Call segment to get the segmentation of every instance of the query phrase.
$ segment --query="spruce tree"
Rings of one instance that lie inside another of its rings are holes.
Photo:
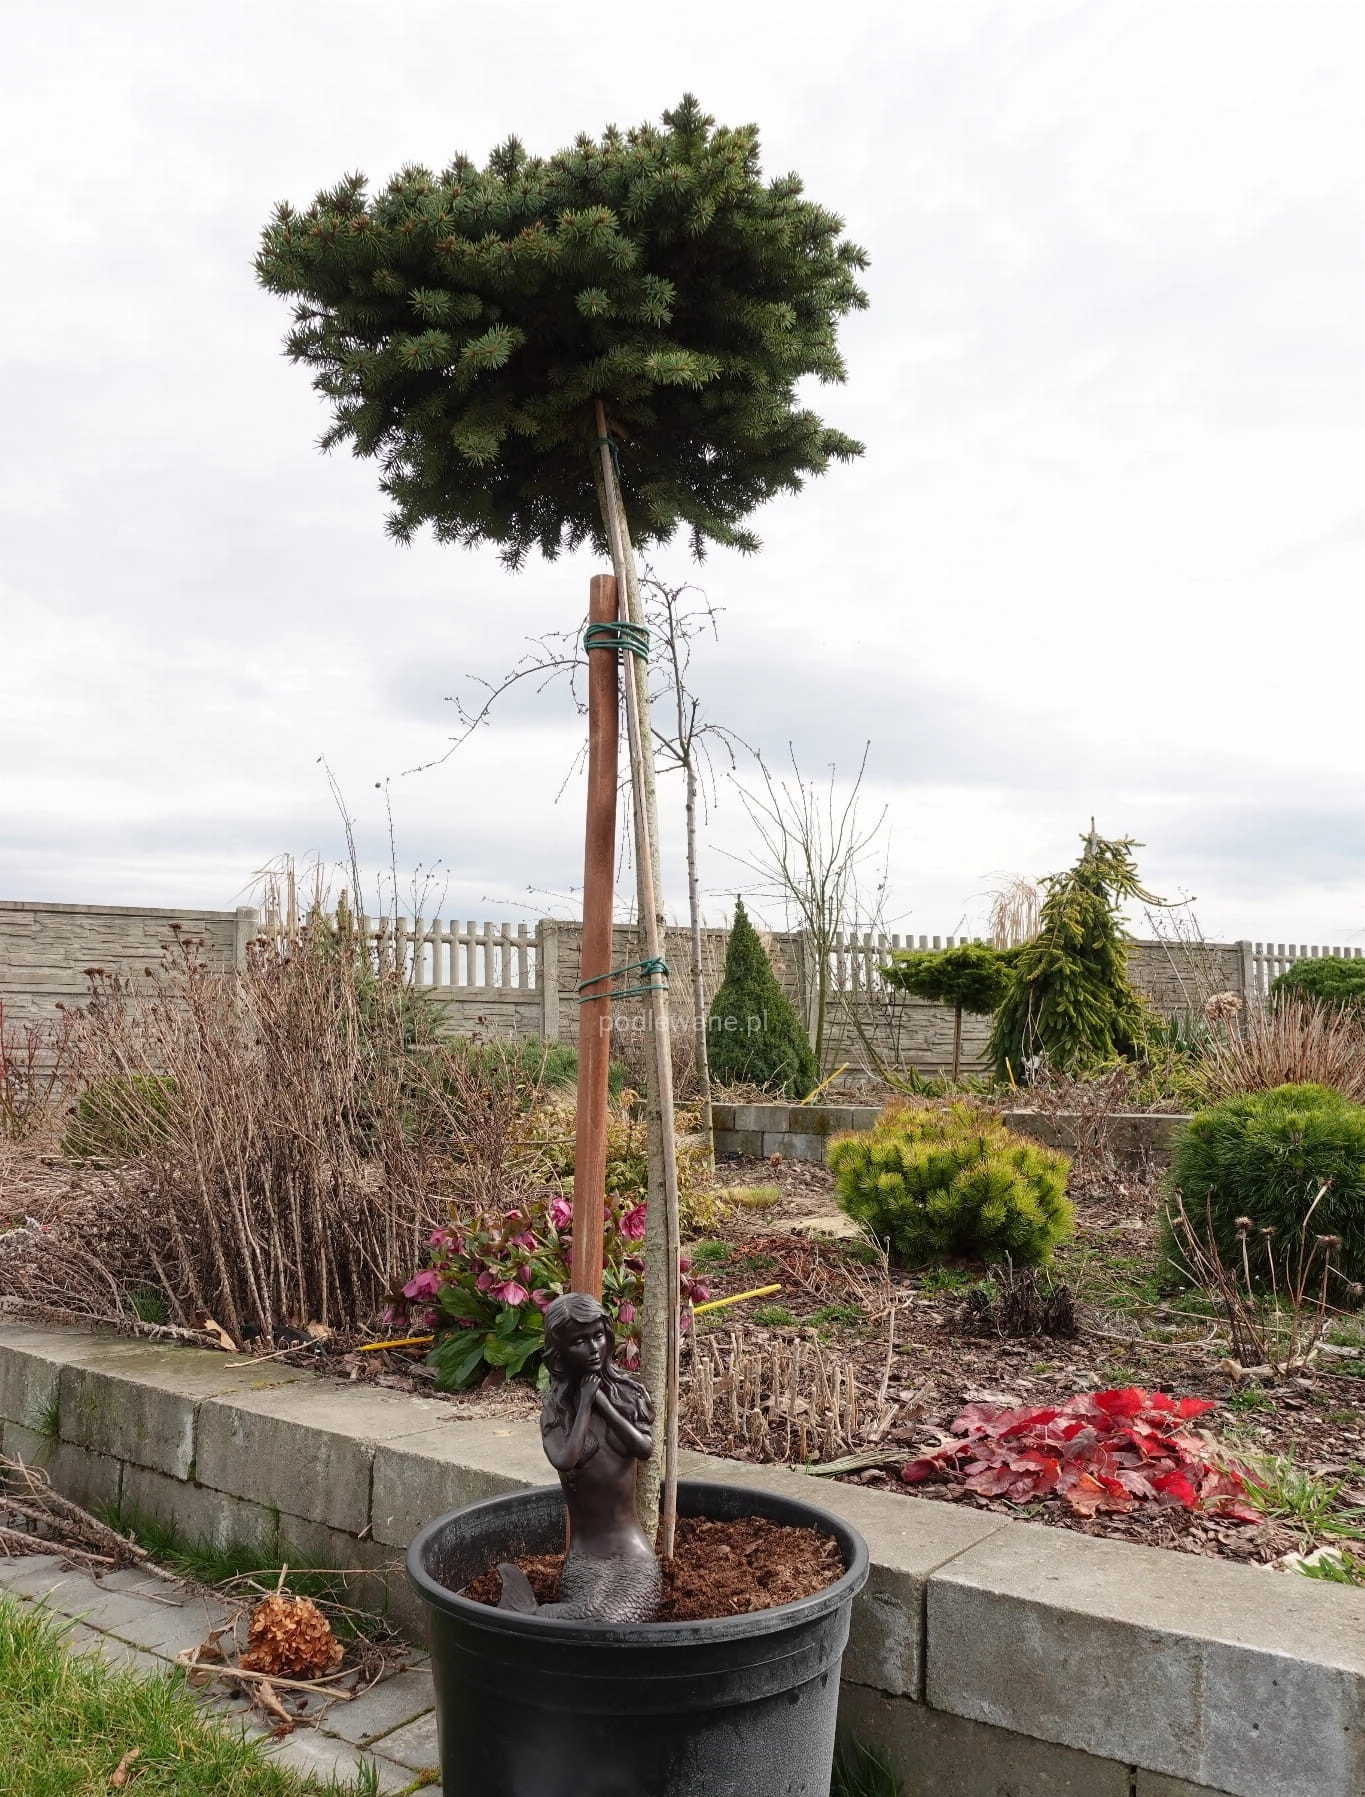
[[[1141,886],[1132,852],[1139,845],[1131,839],[1105,840],[1092,827],[1075,867],[1046,879],[1038,935],[1020,949],[1008,990],[997,1011],[989,1049],[999,1079],[1024,1080],[1030,1062],[1041,1056],[1061,1071],[1079,1075],[1141,1053],[1145,1031],[1145,1004],[1127,978],[1128,939],[1121,918],[1125,900],[1163,903]]]
[[[758,542],[742,521],[761,502],[863,449],[798,402],[797,385],[807,375],[829,384],[846,378],[835,335],[839,318],[868,302],[855,277],[867,261],[836,215],[806,198],[796,174],[761,179],[757,126],[719,127],[690,94],[661,123],[578,137],[570,148],[542,159],[510,137],[481,168],[459,155],[440,173],[411,164],[371,197],[364,175],[348,175],[303,210],[279,204],[255,263],[261,284],[296,301],[286,353],[315,370],[314,386],[331,403],[334,421],[321,442],[380,460],[382,489],[394,503],[387,527],[402,542],[429,523],[440,541],[497,544],[511,566],[536,545],[548,557],[587,541],[608,550],[594,479],[595,401],[603,400],[635,544],[666,540],[682,527],[699,555],[708,540],[751,550]]]
[[[809,1093],[820,1077],[814,1053],[803,1025],[776,977],[760,939],[749,920],[742,899],[737,899],[733,925],[728,940],[723,981],[712,1004],[708,1019],[708,1041],[712,1078],[718,1084],[753,1084],[800,1100]]]

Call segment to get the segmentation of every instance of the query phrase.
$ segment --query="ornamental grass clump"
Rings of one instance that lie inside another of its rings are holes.
[[[1232,1096],[1195,1115],[1176,1139],[1169,1178],[1193,1227],[1213,1246],[1226,1267],[1249,1265],[1251,1280],[1264,1288],[1283,1284],[1300,1256],[1320,1242],[1331,1243],[1332,1261],[1342,1282],[1365,1282],[1365,1108],[1326,1086],[1304,1083]],[[1167,1257],[1178,1272],[1186,1263],[1167,1225]]]
[[[828,1156],[841,1208],[887,1243],[896,1264],[915,1268],[956,1255],[1026,1265],[1041,1265],[1074,1227],[1073,1209],[1065,1195],[1070,1159],[1011,1132],[990,1115],[959,1103],[947,1109],[900,1107],[888,1109],[871,1132],[841,1137],[831,1143]]]

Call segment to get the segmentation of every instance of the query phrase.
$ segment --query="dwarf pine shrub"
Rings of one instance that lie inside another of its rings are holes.
[[[1180,1193],[1193,1228],[1213,1241],[1226,1267],[1242,1265],[1242,1233],[1247,1233],[1252,1279],[1269,1283],[1271,1255],[1278,1273],[1312,1250],[1318,1236],[1341,1238],[1333,1262],[1346,1281],[1365,1281],[1365,1107],[1320,1084],[1292,1084],[1232,1096],[1196,1114],[1176,1138],[1169,1181]],[[1178,1269],[1180,1262],[1168,1237],[1167,1255]],[[1242,1218],[1250,1219],[1251,1231],[1238,1231]],[[1313,1208],[1322,1187],[1328,1190]]]
[[[1075,1215],[1065,1193],[1070,1160],[1012,1132],[990,1114],[961,1104],[944,1109],[902,1107],[886,1111],[872,1131],[836,1138],[827,1154],[841,1208],[888,1243],[892,1259],[901,1266],[920,1266],[957,1255],[1033,1266],[1048,1260],[1054,1245],[1072,1232]]]

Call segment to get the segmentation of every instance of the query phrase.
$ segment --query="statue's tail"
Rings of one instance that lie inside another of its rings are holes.
[[[524,1572],[514,1564],[504,1563],[498,1565],[498,1571],[501,1576],[501,1592],[498,1608],[526,1614],[535,1613],[539,1607],[532,1587]]]

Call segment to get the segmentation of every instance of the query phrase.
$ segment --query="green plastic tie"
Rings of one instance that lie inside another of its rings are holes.
[[[647,661],[649,653],[649,631],[646,626],[622,621],[602,621],[589,624],[585,631],[583,640],[585,651],[604,649],[614,651],[627,651]]]
[[[608,434],[595,439],[592,447],[594,452],[604,447],[609,450],[618,483],[622,477],[620,453],[620,446],[617,440]]]
[[[669,967],[661,957],[649,957],[644,960],[623,965],[579,982],[575,989],[580,996],[575,1000],[581,1004],[603,999],[622,998],[668,990]],[[585,988],[618,978],[636,970],[655,983],[636,985],[620,990],[586,994]]]

